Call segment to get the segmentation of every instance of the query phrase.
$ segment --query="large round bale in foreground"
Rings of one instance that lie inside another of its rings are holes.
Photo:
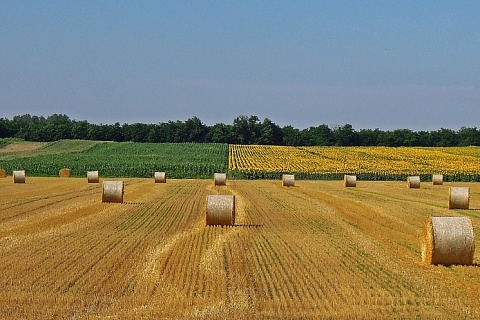
[[[155,183],[166,183],[166,173],[164,172],[155,172],[154,175],[154,179]]]
[[[294,174],[283,174],[282,177],[282,186],[292,187],[295,186],[295,178]]]
[[[443,174],[433,174],[432,177],[432,184],[435,185],[443,185]]]
[[[0,178],[6,178],[7,176],[6,170],[2,169],[0,169]]]
[[[122,181],[104,181],[103,183],[102,194],[102,202],[104,202],[123,203],[124,189],[124,182]]]
[[[227,177],[226,173],[214,173],[214,185],[217,186],[226,186]]]
[[[469,187],[450,187],[449,190],[449,197],[448,208],[451,209],[469,209],[469,196],[470,192]]]
[[[356,182],[357,180],[356,175],[344,175],[344,187],[356,187]]]
[[[98,171],[87,171],[87,179],[88,183],[99,183],[99,176]]]
[[[422,252],[422,261],[427,264],[456,265],[469,265],[473,264],[474,250],[474,232],[470,217],[430,217],[425,222],[423,231]]]
[[[19,183],[25,183],[26,178],[25,171],[23,170],[16,170],[14,171],[13,172],[13,180],[14,184]]]
[[[206,199],[206,225],[220,225],[233,226],[235,222],[235,195],[208,195]]]
[[[407,178],[407,186],[409,189],[412,188],[420,188],[420,176],[410,176],[408,177]]]
[[[71,176],[71,170],[67,168],[63,168],[59,170],[59,177],[62,177],[67,178]]]

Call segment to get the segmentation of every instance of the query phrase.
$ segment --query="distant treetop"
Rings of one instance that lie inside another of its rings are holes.
[[[231,124],[218,123],[210,126],[206,125],[197,117],[190,118],[185,121],[171,121],[154,124],[135,123],[131,124],[92,124],[86,121],[71,120],[66,114],[53,114],[47,117],[26,114],[16,116],[11,120],[4,118],[0,118],[0,138],[19,138],[29,141],[53,141],[65,139],[97,140],[122,142],[127,141],[139,142],[172,143],[184,142],[277,145],[302,146],[441,146],[480,146],[480,131],[475,127],[471,128],[463,127],[458,131],[442,128],[435,131],[414,131],[407,129],[398,129],[391,131],[384,131],[377,129],[362,129],[357,131],[349,124],[331,127],[324,124],[300,130],[289,125],[281,127],[267,118],[262,121],[255,115],[238,115]]]

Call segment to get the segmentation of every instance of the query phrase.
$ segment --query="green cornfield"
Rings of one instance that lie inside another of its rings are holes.
[[[211,178],[215,172],[226,172],[228,168],[228,144],[220,144],[166,143],[162,144],[148,143],[126,143],[71,140],[65,140],[47,144],[37,149],[29,151],[22,150],[20,151],[0,153],[0,167],[6,170],[9,175],[14,170],[25,170],[28,176],[57,176],[60,168],[70,168],[73,177],[83,177],[87,171],[98,170],[100,175],[106,177],[153,177],[154,172],[159,171],[167,172],[168,178]]]

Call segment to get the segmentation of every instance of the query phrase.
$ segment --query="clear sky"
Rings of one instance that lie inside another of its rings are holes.
[[[480,1],[407,1],[319,1],[246,1],[186,1],[86,1],[0,0],[0,117],[8,118],[27,113],[46,116],[55,113],[67,114],[71,119],[107,124],[120,123],[154,123],[187,119],[196,115],[208,126],[219,122],[230,124],[237,115],[257,115],[261,120],[268,118],[280,126],[291,125],[299,129],[325,124],[331,126],[349,123],[357,130],[365,128],[427,130],[446,128],[457,130],[461,127],[480,127]]]

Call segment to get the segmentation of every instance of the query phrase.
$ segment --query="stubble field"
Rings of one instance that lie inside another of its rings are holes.
[[[88,184],[85,178],[39,178],[27,176],[26,184],[13,184],[10,177],[0,180],[0,317],[4,319],[173,319],[336,318],[436,318],[445,319],[480,318],[480,274],[478,249],[474,257],[475,266],[426,266],[421,261],[421,231],[425,218],[431,216],[470,216],[476,231],[480,230],[480,184],[474,183],[446,182],[442,187],[423,182],[420,189],[407,189],[405,182],[357,181],[357,188],[344,188],[341,181],[296,181],[296,187],[282,187],[279,180],[229,180],[226,187],[214,187],[211,180],[168,179],[166,184],[155,184],[152,179],[126,178],[124,204],[101,203],[101,184]],[[205,197],[210,194],[234,194],[236,198],[236,225],[232,227],[205,227]],[[448,186],[469,186],[471,191],[470,210],[447,210]],[[476,248],[480,247],[477,235]]]

